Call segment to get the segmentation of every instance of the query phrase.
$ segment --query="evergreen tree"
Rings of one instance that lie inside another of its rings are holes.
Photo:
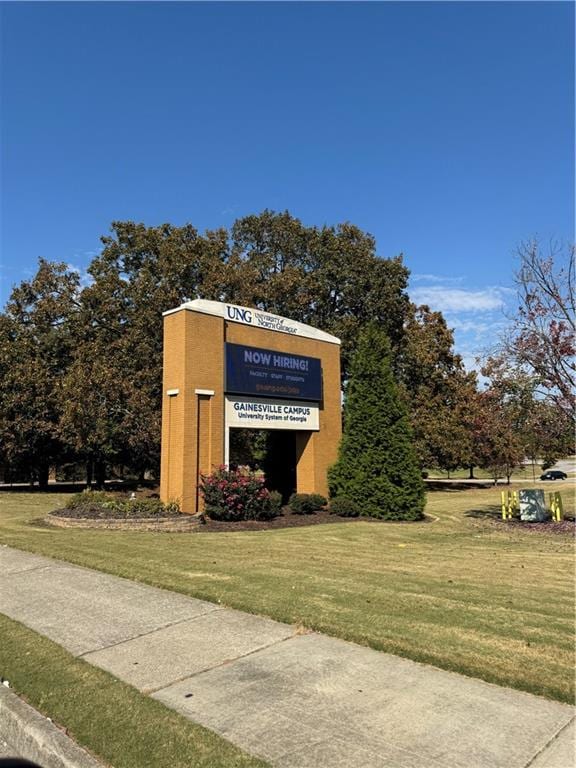
[[[361,333],[352,365],[346,400],[344,431],[337,461],[328,474],[331,496],[345,496],[357,502],[366,516],[394,520],[413,520],[422,518],[425,501],[424,488],[413,445],[408,415],[400,397],[392,374],[390,344],[385,333],[374,324],[370,324]]]

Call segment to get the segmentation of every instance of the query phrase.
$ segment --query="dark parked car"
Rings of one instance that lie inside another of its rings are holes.
[[[555,470],[549,470],[540,476],[540,480],[563,480],[567,479],[567,474],[561,471]]]

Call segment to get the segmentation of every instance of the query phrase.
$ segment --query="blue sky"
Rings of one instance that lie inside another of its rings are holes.
[[[1,7],[2,57],[2,206],[0,307],[14,284],[32,275],[39,256],[85,268],[113,220],[132,219],[150,224],[191,222],[200,230],[231,224],[236,217],[266,209],[289,210],[306,223],[319,225],[350,221],[375,235],[382,257],[402,252],[412,273],[411,296],[445,312],[466,361],[493,339],[502,318],[502,306],[510,301],[515,247],[529,237],[574,239],[574,4],[566,2],[222,3],[45,3],[3,3]]]

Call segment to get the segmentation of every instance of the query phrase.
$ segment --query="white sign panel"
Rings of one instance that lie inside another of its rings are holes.
[[[197,299],[184,303],[179,307],[163,313],[165,316],[181,310],[188,310],[222,317],[224,320],[292,335],[301,336],[340,345],[340,339],[325,332],[308,325],[267,312],[261,310],[207,300]]]
[[[319,407],[317,403],[310,403],[303,401],[295,401],[227,395],[225,399],[225,428],[279,429],[284,430],[296,430],[319,431]]]

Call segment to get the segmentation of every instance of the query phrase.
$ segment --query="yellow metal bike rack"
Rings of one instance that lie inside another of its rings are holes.
[[[516,491],[501,491],[501,497],[502,519],[508,519],[519,515],[519,509],[518,495]]]
[[[549,494],[550,506],[550,510],[552,517],[553,521],[559,522],[563,520],[564,516],[562,500],[560,492],[556,491]]]

